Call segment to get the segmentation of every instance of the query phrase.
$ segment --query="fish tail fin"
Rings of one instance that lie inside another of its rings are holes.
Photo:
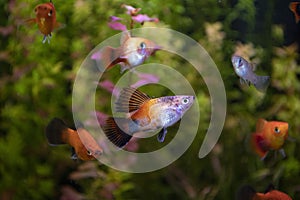
[[[269,84],[270,78],[269,76],[257,76],[257,79],[255,83],[254,84],[254,85],[257,89],[258,90],[262,92],[265,92]]]
[[[120,62],[121,62],[120,57],[120,50],[119,48],[115,48],[108,46],[107,46],[98,51],[93,54],[92,54],[91,58],[100,62],[96,63],[101,66],[98,66],[98,67],[101,72],[103,72],[107,69],[109,69]]]
[[[103,128],[105,134],[108,139],[115,145],[120,148],[124,147],[129,141],[132,137],[132,136],[128,134],[121,129],[116,122],[116,120],[120,120],[122,124],[123,123],[129,120],[122,118],[117,118],[109,117],[106,121],[106,123]]]
[[[53,118],[49,123],[47,126],[45,131],[48,142],[48,143],[52,145],[65,144],[64,138],[63,135],[64,133],[68,128],[64,122],[61,119],[57,118]]]
[[[243,186],[237,191],[236,196],[236,200],[252,200],[256,193],[256,192],[251,186],[247,185]]]
[[[262,136],[256,133],[255,133],[253,134],[252,135],[251,141],[252,145],[252,146],[255,151],[260,157],[263,161],[267,154],[267,152],[268,152],[266,147],[265,146],[265,142]]]
[[[289,6],[290,10],[294,13],[295,17],[296,24],[297,23],[298,23],[300,19],[300,17],[297,13],[297,7],[299,3],[300,2],[291,2]]]
[[[29,19],[25,20],[24,19],[23,24],[28,25],[33,25],[37,23],[36,18],[33,18]],[[22,24],[22,23],[21,22],[21,24]]]

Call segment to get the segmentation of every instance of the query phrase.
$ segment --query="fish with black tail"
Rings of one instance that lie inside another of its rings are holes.
[[[248,86],[251,82],[255,87],[256,89],[262,92],[265,92],[269,84],[270,78],[269,76],[260,76],[255,74],[253,68],[254,70],[254,66],[247,61],[243,58],[242,57],[237,55],[233,55],[231,59],[235,72],[240,78],[241,84],[245,84],[245,82]]]
[[[167,96],[156,98],[151,98],[146,94],[134,88],[124,88],[120,93],[119,97],[116,102],[116,111],[119,112],[126,113],[130,116],[126,118],[117,118],[109,117],[106,121],[106,123],[103,128],[105,134],[110,141],[119,148],[123,148],[127,144],[134,134],[141,132],[151,132],[160,130],[157,137],[159,142],[163,142],[167,132],[167,127],[170,127],[181,119],[185,113],[193,104],[195,97],[186,95]]]
[[[145,60],[155,52],[161,48],[161,47],[156,44],[152,41],[144,38],[138,37],[132,37],[129,31],[123,31],[120,42],[121,46],[117,48],[112,48],[114,47],[107,46],[100,50],[92,54],[91,58],[94,60],[99,61],[100,65],[100,71],[104,71],[105,69],[109,69],[118,64],[120,64],[121,68],[121,73],[128,69],[131,69],[145,62]]]
[[[98,156],[100,156],[103,152],[102,148],[100,147],[89,132],[85,129],[81,127],[76,130],[74,130],[68,127],[61,119],[57,118],[53,118],[49,123],[46,128],[45,133],[46,131],[46,136],[49,144],[52,145],[68,144],[73,147],[72,148],[72,159],[75,159],[74,160],[78,158],[85,161],[89,160],[93,160]]]
[[[50,43],[50,39],[52,35],[53,30],[64,26],[56,20],[56,10],[52,1],[50,1],[50,2],[42,4],[37,5],[34,10],[35,12],[36,17],[35,18],[27,19],[25,22],[25,23],[30,24],[37,24],[40,31],[44,36],[42,41],[44,44],[47,40],[49,44]]]
[[[285,193],[275,189],[273,185],[269,185],[269,186],[264,193],[256,192],[254,188],[248,185],[241,187],[238,191],[236,195],[236,200],[292,200],[292,198],[288,195]]]

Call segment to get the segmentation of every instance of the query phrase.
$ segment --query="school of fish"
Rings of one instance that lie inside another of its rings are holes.
[[[127,87],[122,89],[118,98],[115,103],[116,107],[116,112],[123,113],[127,117],[108,117],[103,127],[104,133],[110,142],[119,148],[123,148],[136,133],[145,133],[158,131],[157,138],[158,142],[163,142],[167,133],[167,128],[178,122],[191,107],[195,101],[195,97],[191,95],[184,95],[166,96],[155,98],[151,98],[146,94],[135,88]],[[123,31],[120,41],[120,46],[116,48],[107,46],[91,55],[91,59],[99,61],[103,72],[117,65],[121,66],[121,73],[140,65],[144,62],[157,51],[162,48],[154,42],[146,38],[136,37],[132,36],[129,31]],[[94,160],[103,154],[103,150],[99,144],[85,128],[80,127],[76,130],[69,128],[60,118],[53,118],[46,127],[45,133],[49,144],[54,145],[69,144],[72,149],[71,159],[79,159],[85,161]],[[258,156],[264,161],[269,151],[279,150],[284,157],[286,157],[283,146],[288,136],[288,132],[289,126],[287,122],[279,121],[267,121],[261,118],[257,120],[256,130],[251,136],[251,142],[253,149]],[[40,31],[43,35],[43,43],[50,40],[53,31],[63,25],[56,21],[56,11],[53,2],[50,0],[50,2],[37,5],[34,10],[36,18],[26,19],[25,24],[37,24]],[[254,71],[254,65],[242,57],[234,54],[231,58],[234,71],[240,79],[241,84],[253,85],[259,92],[266,92],[270,81],[270,76],[263,76],[257,75]],[[291,200],[291,197],[281,191],[270,188],[263,193],[257,192],[250,186],[244,186],[237,192],[236,200],[266,200],[270,199],[275,200]],[[296,23],[300,22],[300,2],[291,2],[288,7],[294,14]]]
[[[103,128],[105,134],[110,141],[118,147],[123,148],[129,141],[133,134],[140,132],[152,132],[160,129],[157,138],[159,142],[163,142],[167,132],[167,127],[171,126],[181,119],[184,114],[193,104],[195,97],[193,96],[185,95],[167,96],[156,98],[151,98],[147,95],[134,88],[125,88],[120,92],[120,96],[116,102],[116,111],[119,112],[128,113],[129,117],[127,118],[118,118],[108,117],[106,124]]]

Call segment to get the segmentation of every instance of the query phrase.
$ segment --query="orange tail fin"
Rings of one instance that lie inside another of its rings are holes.
[[[116,120],[121,122],[121,124],[127,123],[128,120],[123,118],[117,118],[109,117],[106,121],[106,123],[103,128],[104,130],[104,132],[108,139],[115,145],[120,148],[123,148],[129,141],[132,137],[132,136],[128,134],[121,129],[116,122]]]
[[[65,144],[64,136],[64,132],[68,130],[68,128],[64,122],[61,119],[57,118],[53,118],[49,123],[47,126],[45,131],[47,139],[48,139],[49,144],[54,145]]]
[[[252,139],[251,137],[252,141],[251,140],[252,144],[252,145],[255,151],[261,158],[263,160],[267,154],[268,150],[265,143],[264,139],[261,135],[257,134],[252,134]]]

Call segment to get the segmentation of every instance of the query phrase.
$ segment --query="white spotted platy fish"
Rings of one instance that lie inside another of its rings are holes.
[[[247,61],[243,58],[242,57],[237,55],[233,55],[231,59],[235,72],[240,78],[241,84],[245,84],[249,85],[250,83],[254,85],[256,89],[262,92],[265,92],[269,84],[270,78],[269,76],[260,76],[255,74],[254,71],[254,66]]]
[[[49,123],[46,128],[46,136],[49,144],[52,145],[68,144],[73,147],[72,158],[74,160],[78,158],[82,160],[93,160],[98,156],[100,156],[103,152],[102,148],[100,147],[92,136],[87,130],[83,128],[79,128],[76,130],[74,130],[68,127],[67,126],[62,120],[58,118],[53,118]]]
[[[91,55],[91,58],[95,60],[100,61],[101,65],[100,71],[104,71],[105,69],[109,69],[118,64],[120,64],[121,68],[121,73],[128,69],[138,66],[145,62],[145,60],[155,52],[161,48],[152,41],[144,38],[138,37],[132,37],[128,31],[123,31],[120,42],[121,46],[117,48],[112,48],[114,47],[107,46]]]
[[[195,98],[194,96],[181,95],[171,96],[167,96],[156,98],[151,98],[147,95],[134,88],[124,88],[120,93],[119,97],[116,102],[116,111],[118,112],[127,113],[129,117],[125,118],[117,118],[109,117],[106,121],[106,123],[103,128],[105,134],[110,141],[116,146],[121,148],[126,145],[135,133],[142,132],[148,132],[159,131],[157,138],[159,142],[163,142],[167,132],[167,127],[171,126],[180,120],[188,109],[192,106]]]
[[[44,36],[42,41],[44,44],[47,40],[49,44],[50,43],[50,39],[52,35],[53,30],[64,26],[60,23],[56,21],[56,11],[53,3],[50,0],[50,2],[37,5],[34,10],[36,16],[37,17],[26,20],[25,23],[30,24],[37,24],[40,31]]]

